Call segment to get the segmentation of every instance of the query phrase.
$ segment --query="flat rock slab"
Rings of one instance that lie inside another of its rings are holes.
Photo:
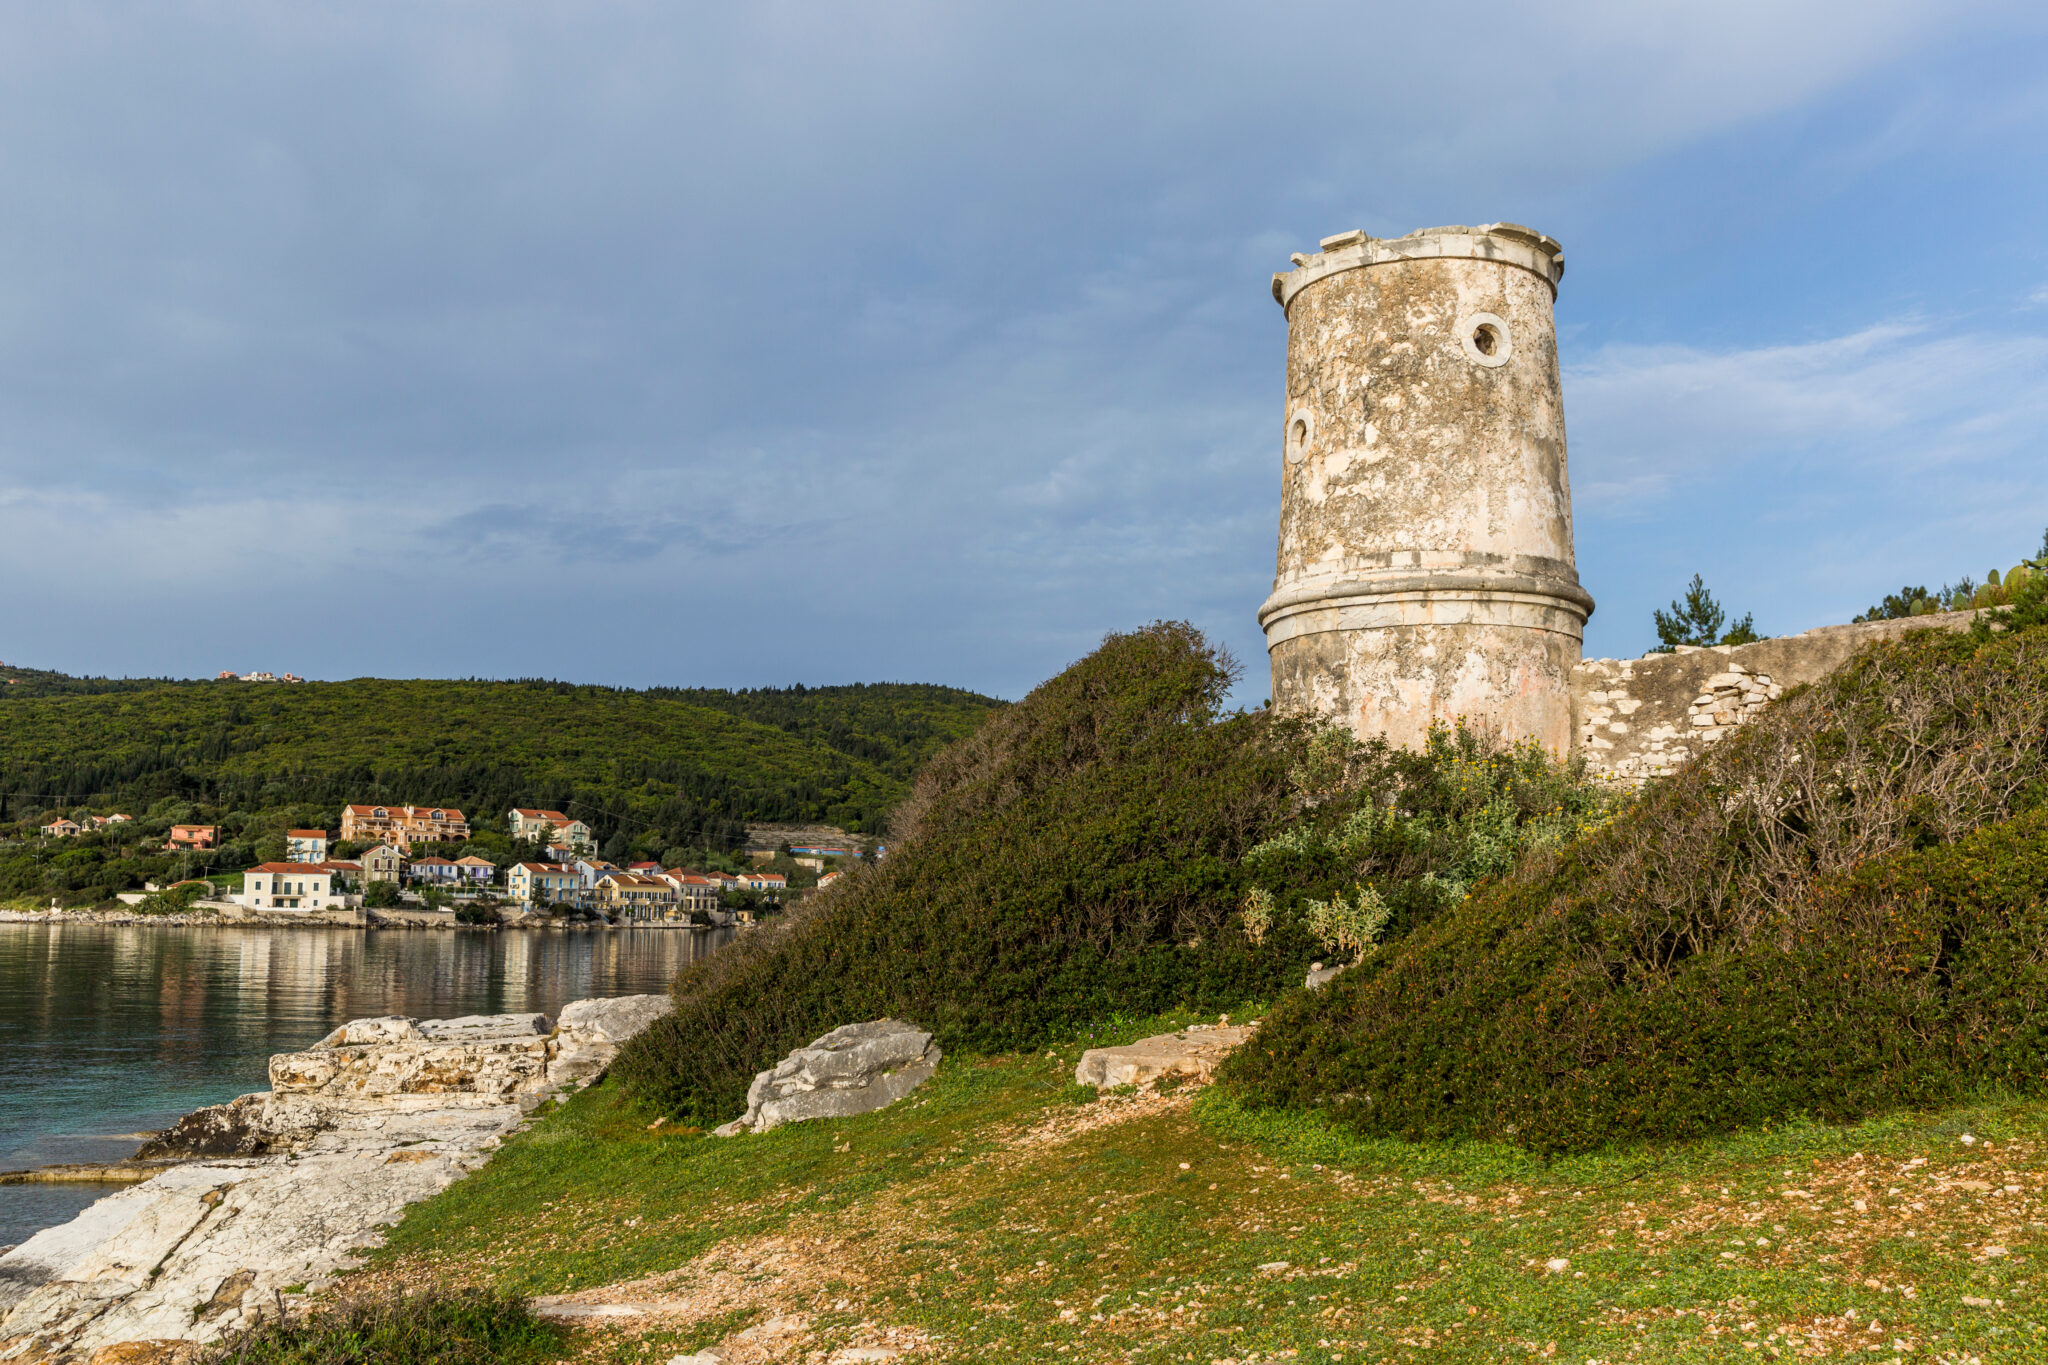
[[[1194,1026],[1182,1031],[1149,1037],[1127,1046],[1089,1050],[1083,1054],[1075,1071],[1076,1083],[1101,1088],[1148,1084],[1168,1075],[1178,1075],[1206,1082],[1211,1079],[1219,1062],[1254,1033],[1254,1025],[1235,1026]]]
[[[381,1227],[397,1220],[406,1205],[431,1195],[468,1171],[479,1155],[387,1149],[349,1154],[199,1163],[181,1166],[97,1203],[68,1224],[43,1230],[0,1259],[0,1338],[32,1341],[29,1358],[80,1359],[111,1343],[211,1338],[251,1322],[283,1286],[319,1280],[353,1263],[353,1249],[379,1241]],[[517,1109],[507,1107],[505,1129],[518,1120]]]

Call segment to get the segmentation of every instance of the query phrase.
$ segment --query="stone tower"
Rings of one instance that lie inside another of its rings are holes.
[[[1274,704],[1282,711],[1339,717],[1357,734],[1417,747],[1432,723],[1465,720],[1513,739],[1532,737],[1561,755],[1574,745],[1570,680],[1593,604],[1576,575],[1553,304],[1564,261],[1558,242],[1524,227],[1501,223],[1480,227],[1441,227],[1383,240],[1354,231],[1329,238],[1272,283],[1290,324],[1276,587],[1258,614],[1268,639]]]

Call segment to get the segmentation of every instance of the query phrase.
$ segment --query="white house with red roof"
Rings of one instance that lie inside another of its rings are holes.
[[[582,876],[576,868],[558,864],[520,862],[507,869],[506,883],[508,898],[525,905],[543,905],[553,903],[577,903],[583,889]]]
[[[475,855],[466,855],[454,861],[462,880],[477,885],[488,885],[496,879],[497,866],[488,860]]]
[[[681,869],[675,869],[659,874],[659,878],[675,890],[678,908],[684,911],[698,910],[715,911],[720,907],[720,886],[702,873]]]
[[[545,841],[548,846],[578,852],[594,848],[594,838],[590,827],[585,823],[567,816],[560,811],[534,808],[514,808],[508,814],[508,828],[513,837],[537,842]]]
[[[416,884],[451,885],[461,878],[462,873],[453,860],[435,856],[411,860],[407,868],[407,879]]]
[[[328,867],[301,863],[280,862],[262,864],[244,873],[242,893],[235,899],[246,908],[272,910],[308,910],[342,908],[347,900],[333,887],[334,873]]]

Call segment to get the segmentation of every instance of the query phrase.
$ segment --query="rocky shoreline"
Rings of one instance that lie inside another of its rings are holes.
[[[252,1322],[289,1294],[318,1288],[349,1267],[405,1209],[481,1166],[503,1139],[542,1105],[600,1076],[621,1043],[673,1007],[666,995],[575,1001],[555,1021],[537,1013],[428,1020],[394,1017],[352,1021],[304,1052],[276,1054],[269,1063],[270,1089],[197,1111],[145,1144],[135,1161],[172,1164],[0,1255],[0,1362],[46,1365],[163,1361]]]

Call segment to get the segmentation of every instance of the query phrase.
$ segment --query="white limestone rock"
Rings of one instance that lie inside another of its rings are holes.
[[[217,1157],[177,1167],[97,1202],[67,1224],[45,1230],[0,1255],[0,1359],[82,1363],[121,1343],[209,1341],[246,1324],[286,1285],[319,1283],[353,1263],[353,1249],[374,1245],[406,1207],[472,1171],[560,1082],[549,1074],[565,1054],[577,1069],[607,1064],[618,1046],[667,1008],[666,996],[571,1004],[559,1035],[545,1015],[476,1016],[440,1021],[395,1017],[350,1021],[309,1050],[271,1058],[272,1088],[188,1116],[154,1143],[161,1156]]]
[[[555,1033],[555,1053],[547,1068],[547,1078],[552,1085],[587,1084],[606,1070],[621,1045],[657,1019],[673,1013],[674,1001],[666,994],[578,1001],[563,1008]]]
[[[848,1117],[882,1108],[904,1097],[934,1073],[943,1055],[928,1034],[901,1020],[885,1019],[836,1028],[807,1047],[795,1050],[774,1068],[757,1074],[749,1089],[747,1114],[713,1131],[720,1136],[735,1136],[744,1132],[764,1132],[787,1123],[823,1118]]]

